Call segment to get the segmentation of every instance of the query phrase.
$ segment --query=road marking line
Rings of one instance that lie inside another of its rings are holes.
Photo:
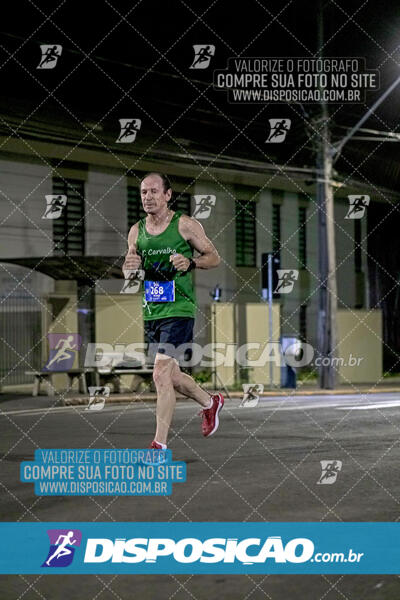
[[[360,405],[355,406],[339,407],[335,408],[338,410],[370,410],[396,407],[400,406],[400,401],[395,401],[391,402],[383,402],[375,404],[365,405],[360,406]]]

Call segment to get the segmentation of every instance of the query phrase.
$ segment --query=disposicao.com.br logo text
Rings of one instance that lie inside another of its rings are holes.
[[[284,544],[280,536],[270,536],[266,539],[256,538],[247,538],[240,540],[236,538],[210,538],[203,540],[197,538],[189,537],[176,540],[169,538],[117,538],[113,540],[106,538],[89,538],[86,545],[84,563],[104,563],[108,562],[117,563],[155,563],[160,559],[168,557],[179,563],[233,563],[237,562],[248,565],[264,563],[269,560],[279,563],[303,563],[308,561],[325,562],[359,562],[364,553],[357,553],[350,549],[346,552],[324,553],[320,552],[315,553],[314,543],[309,538],[294,538]]]

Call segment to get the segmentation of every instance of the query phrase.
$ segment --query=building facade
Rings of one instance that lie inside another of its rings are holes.
[[[143,215],[139,192],[140,178],[149,170],[167,171],[174,184],[174,206],[193,216],[196,208],[195,196],[214,195],[216,200],[209,217],[201,220],[206,232],[217,248],[222,258],[219,268],[211,271],[195,271],[195,279],[199,310],[196,326],[198,343],[206,343],[210,337],[207,328],[209,306],[215,286],[220,286],[222,301],[240,303],[262,301],[261,281],[262,255],[270,251],[280,258],[280,269],[294,269],[300,273],[291,293],[280,295],[282,333],[298,336],[315,345],[319,281],[318,274],[318,213],[313,187],[298,179],[261,173],[259,164],[227,165],[222,168],[186,169],[177,161],[161,162],[147,161],[138,169],[127,169],[92,160],[56,163],[56,158],[50,156],[46,165],[40,158],[28,153],[14,154],[2,158],[0,165],[0,213],[1,259],[43,257],[66,253],[73,262],[76,255],[117,257],[126,254],[128,228]],[[335,198],[336,252],[339,308],[368,308],[368,280],[365,245],[367,219],[345,219],[349,204],[345,187]],[[38,297],[55,291],[60,284],[45,275],[3,262],[0,275],[2,296],[13,295]],[[47,195],[66,195],[68,202],[59,219],[44,218]],[[107,273],[96,285],[96,294],[118,293],[122,281],[107,278]]]

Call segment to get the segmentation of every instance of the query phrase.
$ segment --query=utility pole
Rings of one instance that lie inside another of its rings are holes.
[[[319,384],[322,389],[334,389],[336,382],[336,373],[332,358],[334,357],[337,344],[337,290],[336,273],[334,204],[332,182],[332,155],[330,147],[330,135],[327,120],[327,108],[323,104],[319,133],[317,159],[317,195],[318,217],[318,264],[319,286],[318,309],[318,326],[317,330],[318,346],[318,355],[322,360],[319,369]]]
[[[324,100],[321,101],[318,115],[313,121],[313,136],[317,130],[317,146],[316,150],[318,225],[319,285],[318,314],[318,328],[317,332],[318,346],[318,356],[327,363],[319,367],[319,386],[324,389],[333,389],[336,384],[336,372],[332,360],[335,354],[338,341],[337,336],[337,291],[335,245],[335,231],[332,174],[334,162],[338,159],[343,148],[347,143],[376,110],[380,105],[400,84],[400,74],[373,104],[354,126],[350,129],[342,140],[331,143],[328,119],[329,115],[327,104]],[[324,42],[324,0],[320,0],[318,10],[317,40],[318,46],[318,57],[322,58]],[[387,135],[382,141],[392,141],[396,136],[391,132],[375,132],[371,130],[365,130],[370,133]]]
[[[330,140],[330,132],[328,122],[329,114],[326,101],[321,100],[319,116],[314,123],[318,129],[317,148],[317,195],[318,217],[318,250],[319,284],[317,336],[318,342],[318,355],[322,363],[319,369],[319,384],[322,389],[334,389],[336,384],[336,373],[332,358],[334,357],[337,344],[337,293],[336,270],[334,205],[332,181],[333,155]],[[321,1],[319,6],[318,17],[318,40],[319,56],[322,56],[323,40],[323,2]]]

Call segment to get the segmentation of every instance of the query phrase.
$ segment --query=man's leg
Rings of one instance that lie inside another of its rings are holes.
[[[210,395],[197,384],[191,376],[182,372],[178,364],[174,362],[172,374],[172,382],[175,389],[180,393],[196,401],[204,408],[209,408],[211,405],[211,400]]]
[[[193,339],[193,333],[194,319],[190,318],[179,318],[172,319],[165,323],[164,330],[161,334],[160,341],[171,344],[169,351],[167,350],[167,355],[174,347],[177,349],[181,346],[187,344],[191,344]],[[186,374],[181,371],[177,360],[174,359],[171,372],[172,385],[176,390],[186,396],[195,400],[204,408],[209,408],[211,404],[211,399],[209,395],[197,385],[192,377]],[[178,357],[178,353],[173,352],[172,355]]]
[[[221,393],[217,393],[210,396],[196,384],[192,377],[186,374],[181,372],[179,367],[176,363],[172,374],[172,381],[176,390],[197,401],[203,408],[201,412],[202,416],[202,432],[205,437],[212,435],[219,428],[219,413],[224,404],[224,399]]]
[[[175,359],[164,354],[157,353],[154,366],[153,377],[157,392],[157,398],[156,417],[157,425],[155,437],[156,441],[163,444],[167,444],[168,431],[172,420],[176,402],[176,397],[174,387],[172,381],[172,373],[173,369],[176,364]]]
[[[181,372],[177,360],[173,358],[176,354],[175,350],[181,345],[192,342],[194,319],[179,318],[175,319],[162,320],[158,340],[159,345],[154,366],[153,378],[157,389],[157,427],[155,441],[161,444],[167,444],[168,431],[172,420],[176,402],[175,389],[198,402],[203,407],[202,414],[203,418],[202,429],[204,436],[212,435],[218,428],[219,420],[218,415],[224,403],[223,395],[219,394],[209,395],[196,384],[192,377]]]

